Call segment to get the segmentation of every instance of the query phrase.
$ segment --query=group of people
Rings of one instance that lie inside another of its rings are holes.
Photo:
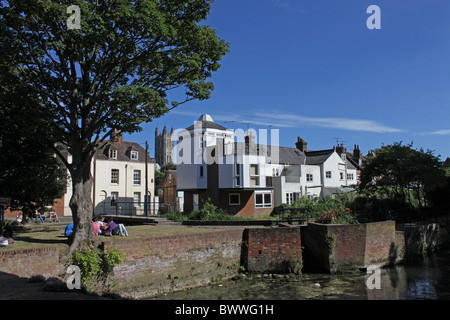
[[[46,218],[45,212],[43,209],[39,210],[36,209],[35,212],[35,220],[40,219],[41,222],[44,222]],[[48,217],[50,223],[54,218],[55,222],[59,222],[58,216],[56,212],[55,208],[51,208],[53,209],[49,212],[49,216]]]
[[[102,216],[98,217],[94,217],[92,223],[92,235],[95,236],[103,235],[108,236],[117,235],[128,236],[128,232],[123,224],[117,224],[114,222],[112,217],[107,217],[106,219]],[[65,236],[69,237],[72,235],[74,226],[72,222],[66,228],[65,232]]]

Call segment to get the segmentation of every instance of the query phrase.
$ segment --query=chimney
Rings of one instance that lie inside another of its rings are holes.
[[[346,149],[343,144],[338,145],[340,144],[338,144],[336,148],[336,153],[340,154],[339,155],[347,151],[346,150]]]
[[[354,147],[353,154],[354,157],[360,159],[361,157],[361,153],[359,147],[359,145],[355,145]]]
[[[307,149],[307,142],[299,137],[298,136],[298,140],[295,144],[296,148],[300,150],[301,152],[305,152]]]
[[[121,143],[122,141],[122,133],[117,129],[113,129],[110,136],[110,140],[114,143]]]

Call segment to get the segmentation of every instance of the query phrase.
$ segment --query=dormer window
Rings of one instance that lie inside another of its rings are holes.
[[[138,151],[134,150],[131,150],[130,157],[131,160],[138,160]]]
[[[109,151],[109,158],[112,159],[117,159],[117,150],[112,148]]]

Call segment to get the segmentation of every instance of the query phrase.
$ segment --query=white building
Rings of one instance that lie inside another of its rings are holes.
[[[194,211],[199,209],[202,201],[209,199],[214,204],[229,213],[244,216],[264,215],[272,211],[274,207],[284,203],[292,203],[304,197],[328,197],[344,192],[348,186],[357,184],[356,168],[334,149],[315,151],[307,150],[305,141],[299,138],[295,148],[281,147],[255,143],[255,136],[248,132],[230,130],[215,123],[210,115],[202,115],[193,125],[177,133],[177,189],[184,192],[185,211]]]
[[[91,163],[91,173],[93,177],[92,199],[94,207],[94,211],[95,215],[110,214],[115,214],[144,215],[146,208],[149,215],[154,214],[157,207],[155,203],[154,190],[154,178],[155,164],[151,162],[148,153],[146,165],[146,150],[141,146],[134,142],[122,141],[121,134],[106,142],[105,146],[96,152]],[[72,194],[72,188],[70,174],[68,180],[65,196],[58,200],[59,205],[56,206],[58,214],[62,211],[64,216],[72,216],[69,204]],[[146,204],[144,199],[146,182],[148,186],[147,192],[148,199]],[[72,156],[71,155],[66,150],[65,154],[70,164]],[[145,175],[147,169],[147,180]]]

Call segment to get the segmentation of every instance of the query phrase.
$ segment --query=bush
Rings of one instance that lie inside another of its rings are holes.
[[[210,202],[210,198],[203,203],[203,204],[201,209],[193,212],[189,215],[189,219],[192,220],[229,220],[233,217],[227,214],[221,209],[217,207],[213,204]]]
[[[70,258],[70,263],[79,267],[81,272],[81,284],[88,290],[95,281],[100,281],[109,288],[115,284],[112,278],[114,266],[123,262],[123,254],[117,250],[113,248],[107,253],[99,251],[100,250],[87,247],[84,251],[76,251]]]

